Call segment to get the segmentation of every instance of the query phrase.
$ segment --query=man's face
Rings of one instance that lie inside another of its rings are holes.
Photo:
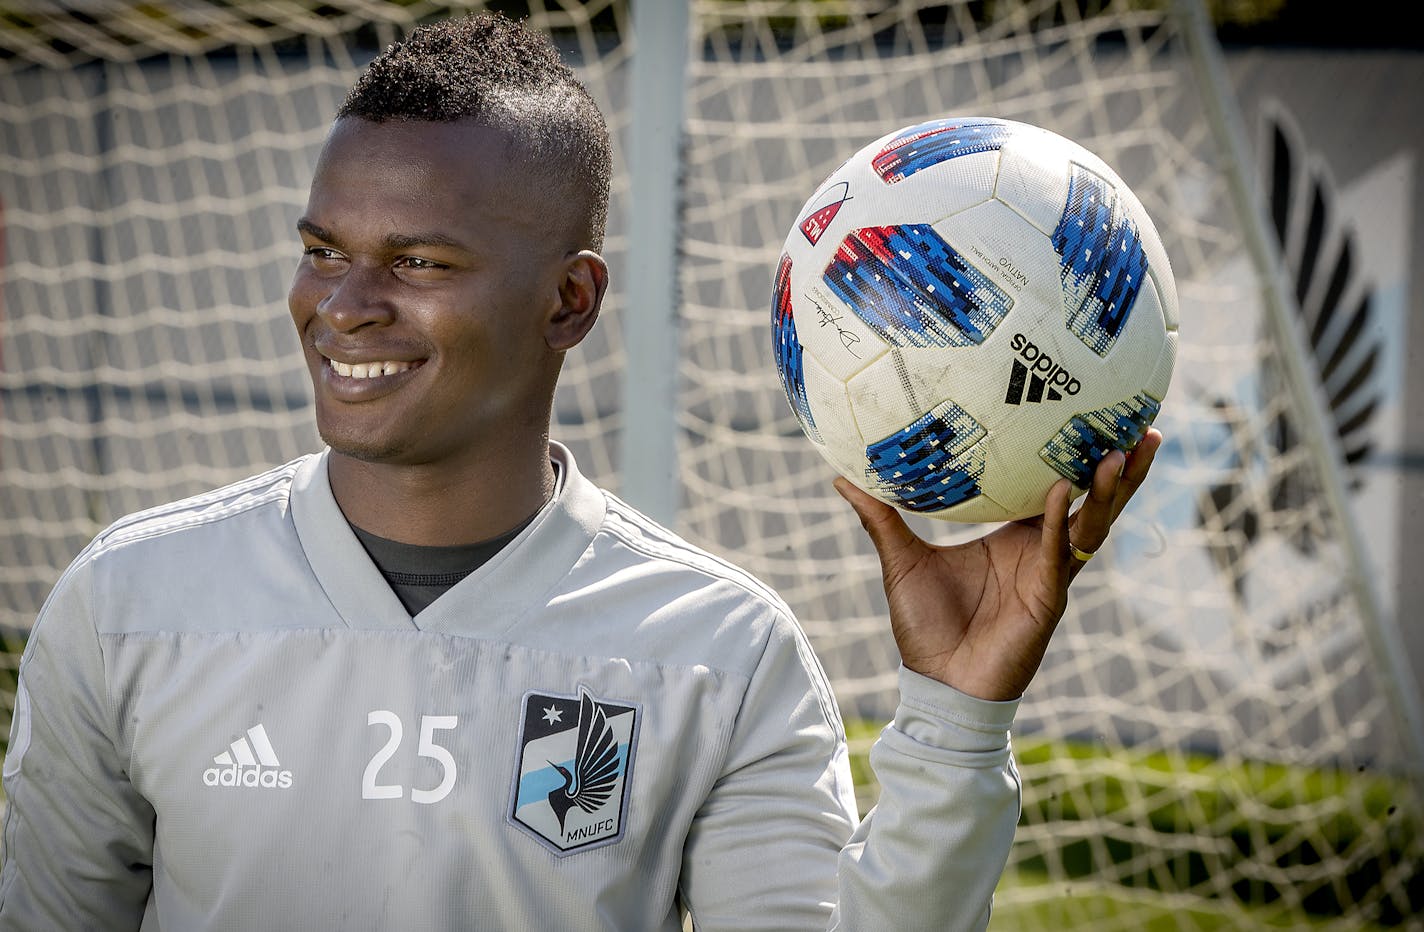
[[[415,465],[479,456],[481,447],[532,431],[545,432],[559,357],[546,340],[547,320],[560,308],[566,250],[562,228],[515,165],[503,132],[471,123],[373,122],[348,117],[337,122],[322,151],[299,229],[305,249],[289,293],[289,306],[313,378],[319,433],[335,452],[366,461]]]

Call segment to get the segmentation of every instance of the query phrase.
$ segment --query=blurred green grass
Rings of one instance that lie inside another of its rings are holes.
[[[998,886],[990,926],[991,932],[1012,932],[1016,930],[1130,930],[1138,932],[1237,932],[1244,930],[1309,930],[1313,932],[1384,932],[1386,927],[1351,918],[1313,916],[1300,910],[1275,906],[1249,906],[1233,900],[1210,901],[1206,906],[1164,901],[1162,896],[1115,885],[1057,884],[1044,874],[1024,870],[1007,872]]]

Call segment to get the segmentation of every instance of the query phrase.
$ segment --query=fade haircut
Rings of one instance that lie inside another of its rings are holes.
[[[568,205],[564,210],[578,248],[601,250],[607,215],[611,166],[608,132],[600,109],[547,37],[497,13],[485,12],[423,25],[381,52],[358,77],[338,112],[337,118],[354,117],[377,123],[393,121],[453,122],[470,121],[509,133],[515,145],[513,156],[526,161],[525,169]]]

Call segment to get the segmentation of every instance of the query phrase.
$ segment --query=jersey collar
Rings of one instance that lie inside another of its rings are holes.
[[[305,459],[294,476],[291,505],[296,532],[312,569],[333,607],[349,627],[435,630],[470,636],[491,636],[511,629],[529,610],[545,603],[548,595],[587,551],[606,514],[607,502],[601,490],[580,473],[571,451],[559,443],[550,443],[550,457],[557,473],[554,495],[527,527],[495,557],[450,589],[415,618],[410,617],[360,545],[335,500],[328,478],[329,449]]]

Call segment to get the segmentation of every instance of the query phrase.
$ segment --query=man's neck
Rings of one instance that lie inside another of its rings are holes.
[[[393,541],[426,546],[452,546],[482,542],[508,532],[538,511],[554,494],[555,475],[545,442],[539,452],[515,458],[492,458],[488,461],[452,466],[441,464],[404,465],[364,462],[333,451],[328,460],[328,473],[333,495],[348,521],[368,532]]]

